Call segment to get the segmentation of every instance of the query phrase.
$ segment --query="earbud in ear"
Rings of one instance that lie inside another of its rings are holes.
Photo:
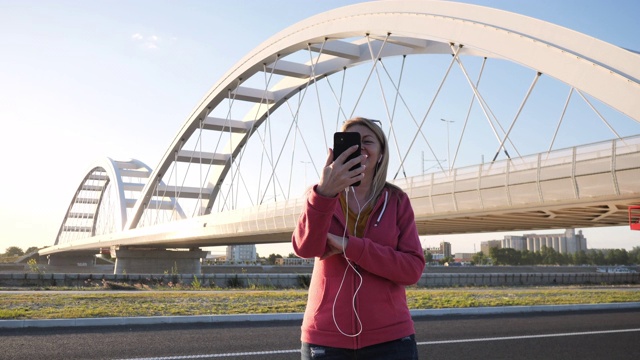
[[[383,158],[383,155],[381,155],[377,163],[380,164]]]

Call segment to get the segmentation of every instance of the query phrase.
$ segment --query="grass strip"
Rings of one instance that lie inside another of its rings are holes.
[[[109,317],[246,314],[303,312],[306,304],[307,290],[265,290],[237,291],[227,290],[225,291],[138,291],[124,292],[94,291],[78,292],[5,292],[0,295],[0,319],[53,319]],[[411,288],[407,290],[407,299],[410,309],[427,309],[514,306],[584,304],[630,302],[640,302],[640,288],[509,288],[501,289],[471,288],[435,289]]]

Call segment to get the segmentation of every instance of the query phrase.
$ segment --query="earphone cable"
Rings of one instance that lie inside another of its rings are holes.
[[[348,186],[345,190],[345,200],[346,204],[345,215],[345,226],[342,237],[342,249],[343,251],[342,256],[346,259],[347,265],[343,274],[341,282],[333,302],[332,311],[333,320],[336,327],[342,335],[349,337],[355,337],[361,334],[363,326],[356,308],[356,297],[363,283],[363,277],[347,257],[345,253],[346,249],[345,244],[345,239],[347,235],[348,228],[349,210],[348,202],[349,200],[349,190]],[[352,300],[352,308],[358,324],[358,331],[354,334],[347,334],[341,329],[337,322],[335,314],[335,309],[338,297],[342,289],[349,268],[353,269],[359,278],[360,282],[354,292]],[[374,197],[376,188],[374,186],[372,195],[361,208],[352,186],[351,188],[352,192],[354,192],[354,197],[358,206],[358,213],[355,221],[353,233],[357,237],[357,226],[362,210]]]

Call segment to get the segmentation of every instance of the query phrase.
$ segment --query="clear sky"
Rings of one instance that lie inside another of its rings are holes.
[[[73,194],[94,161],[106,157],[139,159],[154,168],[180,126],[208,89],[237,61],[267,38],[293,24],[315,14],[360,1],[316,0],[169,1],[165,0],[127,1],[70,1],[0,0],[0,148],[2,155],[0,218],[0,253],[10,246],[30,247],[52,245]],[[636,0],[471,0],[466,2],[524,14],[564,26],[625,48],[640,50],[640,3]],[[583,229],[590,247],[613,247],[630,249],[640,245],[640,234],[619,228]],[[426,237],[422,243],[429,247],[443,240],[452,242],[453,252],[472,252],[481,240],[500,239],[503,234],[480,234],[476,235]],[[261,245],[257,250],[262,256],[272,252],[288,254],[291,246],[285,244],[267,248]],[[546,231],[558,234],[564,230]]]

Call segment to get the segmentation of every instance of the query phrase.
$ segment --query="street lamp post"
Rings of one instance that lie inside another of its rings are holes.
[[[300,163],[303,163],[304,167],[304,185],[306,188],[307,184],[307,164],[311,164],[311,162],[309,161],[300,161]]]
[[[441,118],[440,120],[446,123],[447,131],[447,159],[451,159],[450,152],[450,145],[449,128],[449,124],[454,122],[456,121],[443,119]],[[451,162],[449,162],[449,170],[451,170]]]

